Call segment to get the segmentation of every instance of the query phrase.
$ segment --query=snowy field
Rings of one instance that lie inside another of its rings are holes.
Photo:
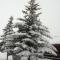
[[[50,59],[37,59],[40,60],[52,60]],[[7,60],[3,58],[2,58],[0,60]],[[7,59],[9,60],[12,60],[12,58]],[[25,59],[24,58],[24,60],[25,60]]]
[[[6,58],[1,58],[0,56],[0,60],[6,60]],[[50,59],[37,59],[40,60],[52,60]],[[10,56],[8,60],[12,60],[12,56],[11,58]],[[21,60],[25,60],[27,59],[23,59]]]
[[[6,53],[0,53],[0,60],[6,60]],[[10,55],[8,60],[12,60],[12,55],[11,57]],[[50,59],[37,59],[40,60],[52,60]],[[26,58],[22,58],[21,60],[28,60]],[[36,59],[31,59],[34,60]]]

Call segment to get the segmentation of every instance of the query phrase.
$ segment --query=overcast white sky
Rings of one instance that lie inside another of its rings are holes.
[[[45,26],[46,25],[48,27],[54,39],[52,40],[54,41],[50,40],[51,43],[60,43],[60,0],[37,0],[37,2],[39,2],[41,8],[42,8],[41,12],[42,10],[42,15],[40,16],[41,20]],[[22,12],[21,12],[24,8],[25,6],[23,5],[26,5],[29,0],[0,0],[0,36],[2,34],[2,30],[8,22],[10,16],[12,15],[14,18],[14,19],[18,17],[20,17]]]

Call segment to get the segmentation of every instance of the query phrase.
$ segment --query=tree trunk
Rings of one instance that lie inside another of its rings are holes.
[[[20,57],[14,54],[13,56],[12,54],[12,59],[15,60],[20,60]]]
[[[38,60],[38,57],[36,55],[36,60]]]
[[[8,51],[7,54],[7,59],[5,60],[8,60]]]
[[[32,60],[30,58],[30,56],[29,54],[28,60]]]

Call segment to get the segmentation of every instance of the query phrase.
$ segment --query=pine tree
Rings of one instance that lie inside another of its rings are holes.
[[[50,33],[47,27],[43,25],[40,19],[38,18],[41,13],[42,12],[38,13],[36,12],[42,8],[39,8],[39,6],[36,2],[35,4],[35,0],[30,0],[29,3],[29,4],[30,5],[26,6],[26,10],[24,11],[25,10],[22,11],[24,15],[24,18],[19,18],[17,19],[21,21],[21,24],[20,22],[15,24],[15,27],[19,28],[18,29],[18,31],[14,33],[12,25],[13,23],[12,24],[13,19],[12,15],[10,19],[10,20],[4,30],[4,32],[3,39],[4,37],[3,42],[4,42],[1,49],[5,49],[3,50],[6,51],[8,54],[9,52],[13,54],[10,55],[13,55],[13,60],[15,56],[19,55],[21,58],[23,55],[28,56],[28,60],[29,59],[33,56],[36,56],[36,60],[37,58],[41,58],[44,57],[44,53],[46,53],[46,52],[51,54],[52,53],[54,55],[56,55],[55,51],[57,51],[55,47],[50,44],[47,40],[47,38],[53,38],[49,35]]]
[[[17,34],[16,36],[20,36],[16,39],[15,38],[17,45],[17,47],[20,43],[20,48],[22,44],[23,45],[22,48],[23,51],[22,52],[27,50],[28,51],[32,54],[35,55],[40,56],[40,55],[42,51],[42,55],[43,57],[45,52],[50,53],[50,52],[54,55],[56,55],[55,51],[57,51],[55,47],[50,44],[47,40],[47,38],[53,38],[49,35],[50,33],[47,27],[43,25],[40,19],[38,18],[41,13],[42,12],[38,13],[37,14],[37,10],[38,10],[42,9],[38,7],[40,6],[36,3],[35,4],[35,0],[30,0],[29,5],[30,6],[26,6],[26,10],[24,11],[25,10],[22,11],[24,15],[24,18],[19,18],[17,19],[23,22],[21,23],[17,23],[16,22],[15,27],[18,27],[19,31],[18,29]],[[19,43],[19,44],[17,43],[18,41]],[[21,52],[20,55],[22,54]],[[47,51],[47,49],[48,49],[48,50]]]
[[[2,47],[1,45],[1,50],[3,50],[3,52],[7,52],[7,60],[8,60],[8,53],[9,55],[11,48],[9,47],[13,45],[13,42],[10,41],[11,39],[12,38],[8,36],[11,35],[13,32],[14,34],[13,28],[12,24],[13,26],[13,17],[11,16],[9,21],[5,28],[4,30],[3,28],[4,35],[2,36],[3,38],[2,43],[3,41]]]

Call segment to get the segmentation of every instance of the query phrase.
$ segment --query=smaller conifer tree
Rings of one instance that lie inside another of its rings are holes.
[[[12,39],[7,36],[12,35],[10,34],[14,33],[13,28],[12,24],[13,26],[13,17],[11,16],[9,21],[5,28],[4,30],[3,28],[4,35],[1,37],[3,37],[2,41],[3,43],[1,47],[2,52],[7,52],[7,60],[8,60],[8,55],[10,52],[10,48],[11,50],[10,46],[13,44],[10,40]]]

